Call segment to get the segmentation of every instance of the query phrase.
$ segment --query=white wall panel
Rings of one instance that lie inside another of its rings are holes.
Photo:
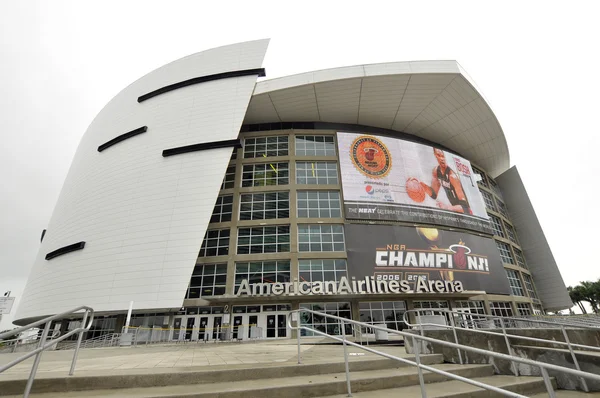
[[[90,305],[97,311],[124,310],[132,300],[136,309],[181,307],[189,280],[232,150],[228,148],[202,151],[162,158],[163,149],[206,142],[237,138],[257,77],[247,76],[207,82],[178,89],[138,103],[137,97],[159,88],[196,77],[231,71],[260,68],[268,45],[268,39],[217,48],[189,56],[159,68],[130,85],[109,102],[92,123],[81,140],[40,248],[17,313],[17,320],[61,312],[79,305]],[[147,132],[126,140],[100,153],[96,147],[118,136],[141,126],[148,126]],[[46,261],[44,257],[49,252],[79,241],[86,241],[85,249]]]

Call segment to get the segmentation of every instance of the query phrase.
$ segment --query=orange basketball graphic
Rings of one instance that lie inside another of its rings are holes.
[[[425,192],[419,181],[413,178],[409,178],[406,183],[406,191],[409,197],[414,201],[419,203],[425,201]]]

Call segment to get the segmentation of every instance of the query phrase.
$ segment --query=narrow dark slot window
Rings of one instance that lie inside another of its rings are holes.
[[[234,139],[232,140],[228,140],[211,142],[179,147],[163,150],[162,157],[166,157],[186,153],[199,151],[212,149],[232,147],[237,148],[242,148],[241,139]]]
[[[251,69],[226,72],[210,75],[198,77],[172,84],[158,89],[138,97],[138,103],[140,103],[156,96],[185,87],[206,82],[230,78],[254,75],[261,77],[265,76],[265,68],[258,68],[256,69]]]
[[[146,132],[147,130],[147,126],[142,126],[144,127],[141,127],[121,135],[116,137],[109,141],[103,144],[98,147],[98,152],[101,152],[106,149],[112,146],[125,140],[135,136]]]
[[[47,254],[45,257],[46,260],[50,260],[56,257],[75,251],[83,249],[85,247],[85,243],[86,242],[82,241],[77,243],[66,246],[58,249]]]

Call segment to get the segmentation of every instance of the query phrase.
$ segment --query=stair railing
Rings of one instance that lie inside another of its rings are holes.
[[[600,375],[590,373],[510,355],[495,352],[411,333],[395,330],[380,326],[352,320],[321,312],[305,309],[300,309],[289,312],[288,320],[288,327],[297,333],[298,364],[301,364],[301,330],[305,330],[318,335],[342,342],[344,349],[344,358],[348,396],[352,397],[347,346],[353,346],[368,352],[417,367],[422,398],[427,398],[424,379],[423,370],[442,375],[451,379],[460,381],[488,390],[499,393],[505,396],[524,398],[525,396],[484,383],[444,371],[421,363],[420,356],[420,342],[428,342],[504,360],[521,363],[540,368],[546,389],[550,398],[556,398],[553,386],[547,370],[560,372],[600,382]],[[412,341],[415,353],[415,361],[399,357],[370,348],[345,339],[345,324],[363,326],[401,336]],[[333,319],[341,323],[343,335],[339,336],[320,331],[302,324],[300,313],[307,313]],[[296,323],[295,327],[292,322]]]
[[[79,349],[82,340],[83,334],[89,330],[93,322],[94,312],[92,308],[85,306],[81,306],[72,310],[51,316],[16,329],[0,334],[0,340],[4,337],[6,337],[21,333],[39,326],[45,324],[45,326],[40,336],[38,346],[35,350],[26,353],[20,357],[4,365],[0,366],[0,373],[5,371],[33,356],[35,357],[29,377],[24,392],[24,398],[28,398],[41,358],[43,352],[60,342],[75,334],[79,333],[77,343],[71,364],[69,375],[73,375],[75,370]],[[51,322],[54,320],[67,318],[75,315],[83,315],[81,326],[52,340],[47,341],[49,336]]]
[[[403,318],[404,323],[408,326],[418,329],[423,336],[425,327],[443,328],[452,330],[454,337],[454,342],[458,343],[457,331],[466,331],[488,335],[503,336],[509,353],[514,356],[513,348],[510,342],[511,338],[539,343],[544,343],[562,346],[568,349],[576,369],[581,370],[574,348],[583,350],[600,352],[600,347],[571,343],[566,327],[581,329],[585,329],[585,326],[562,323],[557,323],[548,321],[533,319],[525,319],[513,317],[501,317],[492,315],[478,314],[460,311],[454,311],[443,309],[414,309],[405,312]],[[555,340],[532,337],[509,333],[507,325],[515,324],[515,322],[522,322],[535,325],[534,327],[548,329],[554,328],[560,329],[565,340],[564,342]],[[480,318],[490,322],[489,324],[499,325],[502,332],[495,332],[489,329],[478,327],[462,327],[462,322],[456,322],[462,318],[474,322],[478,322]],[[422,322],[419,315],[425,313],[443,315],[445,319],[449,319],[450,324],[442,324],[427,322]],[[582,389],[586,392],[590,392],[585,378],[580,378]],[[515,376],[519,376],[518,368],[514,362],[511,365]],[[409,322],[410,314],[417,314],[415,323]],[[459,348],[458,353],[460,363],[463,364],[462,355]],[[586,327],[593,330],[598,330],[594,327]]]

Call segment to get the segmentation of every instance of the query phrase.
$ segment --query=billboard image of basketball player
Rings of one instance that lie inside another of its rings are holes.
[[[468,160],[454,153],[419,143],[386,136],[338,132],[337,136],[345,215],[346,219],[356,219],[404,221],[426,224],[443,225],[469,229],[492,234],[484,202],[476,182],[476,177]]]
[[[433,168],[431,186],[413,177],[408,179],[418,182],[428,196],[436,200],[441,187],[443,187],[447,197],[449,204],[437,200],[436,203],[439,208],[466,214],[473,214],[466,196],[463,189],[460,179],[452,169],[447,165],[444,151],[434,147],[433,152],[439,164]]]

